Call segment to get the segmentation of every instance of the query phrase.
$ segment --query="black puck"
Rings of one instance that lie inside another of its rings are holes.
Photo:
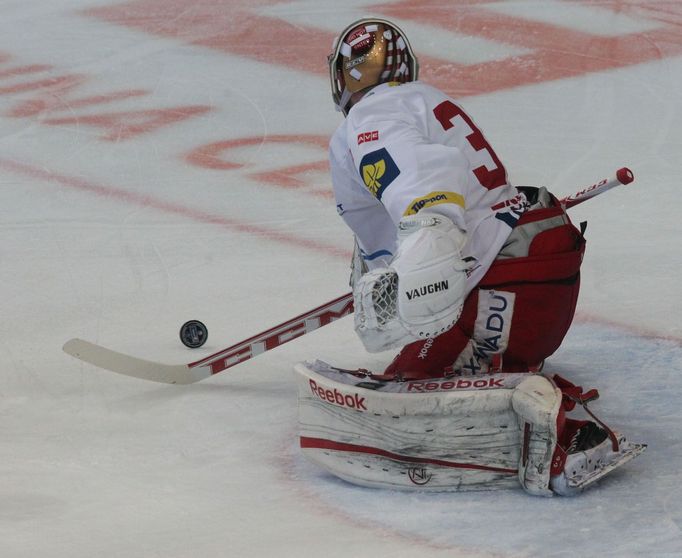
[[[203,346],[207,339],[208,335],[208,331],[205,325],[201,322],[197,320],[190,320],[183,324],[179,333],[181,342],[186,346],[193,349]]]

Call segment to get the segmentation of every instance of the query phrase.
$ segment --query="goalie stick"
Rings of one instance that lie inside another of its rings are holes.
[[[104,369],[130,376],[163,383],[178,384],[190,384],[204,379],[251,358],[328,324],[353,312],[353,293],[348,293],[270,329],[195,362],[186,364],[172,365],[158,363],[123,354],[80,339],[71,339],[62,348],[67,354]]]
[[[138,358],[114,351],[93,343],[79,339],[70,339],[63,347],[64,352],[89,364],[121,374],[142,379],[169,384],[190,384],[202,380],[326,325],[353,312],[353,293],[348,293],[272,328],[195,362],[173,365],[159,363]],[[559,200],[566,209],[579,204],[618,185],[628,184],[634,180],[634,174],[627,168],[620,168],[613,178],[603,180],[570,196]]]

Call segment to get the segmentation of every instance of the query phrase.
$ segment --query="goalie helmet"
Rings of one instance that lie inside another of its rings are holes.
[[[353,94],[366,91],[377,85],[387,82],[397,82],[402,83],[417,80],[418,62],[404,33],[395,25],[387,20],[368,18],[356,21],[347,27],[334,42],[332,53],[328,56],[333,100],[338,109],[346,115],[350,109]]]

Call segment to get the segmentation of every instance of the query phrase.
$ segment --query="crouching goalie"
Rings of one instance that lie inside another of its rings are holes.
[[[587,411],[588,418],[580,420],[566,416],[577,405],[583,407],[596,396],[563,379],[538,374],[545,359],[559,347],[571,323],[577,299],[585,239],[555,197],[544,188],[515,187],[508,181],[506,170],[485,136],[459,104],[438,90],[417,80],[418,64],[407,38],[398,27],[386,20],[368,19],[353,23],[341,33],[329,58],[333,100],[345,117],[330,142],[330,166],[338,212],[356,236],[352,278],[356,331],[369,352],[403,348],[381,374],[341,371],[319,362],[299,365],[302,448],[308,456],[341,477],[364,485],[428,489],[492,488],[518,482],[532,494],[573,494],[643,451],[645,446],[628,442]]]

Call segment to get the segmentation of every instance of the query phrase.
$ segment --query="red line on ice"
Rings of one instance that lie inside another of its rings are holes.
[[[609,327],[623,331],[631,335],[647,340],[659,340],[669,342],[682,347],[682,336],[658,332],[652,329],[646,327],[634,325],[631,323],[621,322],[588,313],[584,311],[578,310],[575,315],[574,322],[581,323],[594,323],[603,326]]]
[[[347,250],[293,235],[272,230],[264,227],[242,222],[217,214],[208,212],[167,201],[149,195],[132,192],[122,189],[97,183],[81,178],[67,175],[35,166],[15,161],[0,159],[0,168],[14,173],[96,195],[101,197],[136,206],[150,208],[168,214],[186,218],[199,223],[215,225],[234,231],[275,242],[324,254],[345,258],[349,258],[351,254]]]

